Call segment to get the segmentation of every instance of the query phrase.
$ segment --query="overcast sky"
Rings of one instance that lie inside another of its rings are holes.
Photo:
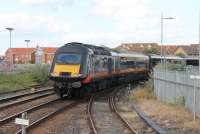
[[[200,6],[200,0],[0,0],[0,38],[1,44],[0,54],[3,54],[9,46],[9,34],[5,27],[12,27],[15,29],[12,34],[12,47],[26,47],[24,40],[29,39],[31,40],[30,47],[34,47],[38,44],[44,47],[50,46],[51,47],[58,47],[68,42],[75,41],[99,45],[105,45],[109,47],[115,47],[126,42],[160,42],[160,19],[161,11],[164,11],[164,17],[174,17],[174,20],[164,20],[164,44],[181,44],[198,43],[198,14]]]

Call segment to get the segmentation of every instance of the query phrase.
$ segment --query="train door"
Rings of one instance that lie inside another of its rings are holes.
[[[94,72],[93,67],[93,60],[92,55],[89,55],[88,58],[88,75],[93,75]]]
[[[112,74],[113,66],[113,60],[110,56],[108,59],[108,72],[110,76]]]

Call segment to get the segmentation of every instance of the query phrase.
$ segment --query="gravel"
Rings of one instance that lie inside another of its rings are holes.
[[[129,131],[119,119],[111,113],[108,102],[107,100],[100,101],[100,100],[93,102],[92,111],[95,123],[96,123],[97,129],[99,133],[100,134],[128,134],[129,132]]]
[[[29,131],[29,134],[36,134],[34,133],[41,134],[88,134],[90,133],[90,129],[88,123],[86,113],[86,103],[82,103],[70,109],[66,110],[63,112],[43,122],[39,125],[35,127]]]

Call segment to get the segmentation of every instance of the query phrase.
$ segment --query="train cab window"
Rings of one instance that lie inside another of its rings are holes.
[[[81,60],[81,55],[79,54],[59,54],[56,59],[56,63],[61,64],[80,64]]]

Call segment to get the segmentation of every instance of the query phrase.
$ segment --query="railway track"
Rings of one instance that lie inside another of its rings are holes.
[[[114,98],[115,97],[111,96],[108,98],[109,106],[111,110],[116,116],[117,118],[118,116],[118,119],[122,121],[122,122],[125,126],[130,132],[132,134],[138,134],[138,133],[131,125],[118,111],[115,104],[116,104],[114,100]]]
[[[102,127],[103,122],[100,123],[99,120],[104,120],[102,119],[97,118],[97,114],[99,114],[94,112],[95,110],[93,105],[96,105],[94,101],[96,99],[95,97],[91,97],[89,102],[87,106],[87,114],[89,125],[90,125],[91,131],[93,134],[106,133],[116,133],[120,128],[120,132],[118,133],[128,133],[137,134],[133,128],[126,122],[125,121],[118,113],[114,103],[112,97],[107,97],[107,102],[106,109],[103,109],[104,114],[106,113],[108,117],[107,117],[103,115],[98,117],[105,118],[105,123]],[[114,124],[120,127],[118,129],[117,127],[117,131],[115,126],[113,126],[113,123],[116,123]],[[124,129],[126,126],[127,129],[129,129],[124,131]],[[122,118],[123,120],[123,122],[119,122]],[[126,124],[125,127],[123,126],[125,125],[121,123],[125,123]],[[117,115],[118,116],[113,115],[113,113]],[[109,122],[108,120],[109,117]]]
[[[115,100],[116,95],[115,91],[111,93],[106,93],[107,96],[103,95],[102,99],[98,99],[101,97],[97,96],[92,96],[88,102],[87,108],[86,110],[88,121],[89,124],[91,129],[90,130],[93,134],[106,133],[123,133],[128,134],[126,133],[137,134],[141,133],[139,132],[138,132],[133,123],[129,123],[131,121],[124,117],[118,109]],[[60,116],[64,113],[68,113],[71,111],[67,112],[67,111],[73,109],[76,105],[80,104],[85,107],[87,105],[83,103],[81,104],[82,101],[71,101],[61,100],[57,98],[53,97],[55,98],[48,99],[39,104],[35,105],[14,113],[10,115],[3,117],[0,118],[0,133],[13,134],[13,133],[20,134],[21,132],[19,126],[14,124],[14,120],[16,117],[20,117],[21,113],[27,112],[28,116],[28,118],[30,121],[30,125],[26,127],[27,131],[33,133],[37,132],[37,127],[41,125],[42,124],[47,127],[48,127],[48,122],[45,122],[51,120],[56,121],[57,115]],[[136,109],[136,111],[139,116],[139,117],[143,117],[142,120],[143,121],[150,127],[151,127],[154,132],[160,134],[167,134],[161,128],[158,130],[156,129],[155,124],[148,120],[144,115],[140,114],[142,112],[137,109],[137,108],[134,107],[136,105],[133,105],[134,111]],[[98,103],[100,102],[103,107],[104,107],[102,111],[104,115],[97,115],[100,113],[95,113],[95,111],[98,112],[102,109],[102,107],[97,105],[97,101]],[[74,110],[78,112],[72,114],[76,115],[80,111]],[[16,104],[22,104],[20,102]],[[0,116],[1,114],[1,109],[0,111]],[[72,120],[70,119],[65,119],[68,120]],[[66,128],[70,129],[69,127]],[[35,130],[36,127],[36,132]],[[114,129],[116,130],[111,130]]]
[[[16,117],[20,117],[21,114],[25,112],[27,112],[28,118],[30,121],[30,125],[26,127],[27,131],[28,131],[36,126],[49,118],[50,118],[58,114],[64,110],[68,109],[74,106],[80,102],[74,102],[63,100],[61,100],[57,98],[55,99],[50,100],[47,102],[45,102],[36,106],[26,109],[17,113],[11,115],[0,120],[0,133],[13,134],[13,133],[20,134],[21,132],[21,131],[18,125],[14,124],[14,120]]]
[[[122,111],[118,111],[118,113],[121,117],[119,118],[122,118],[128,122],[124,124],[129,124],[129,126],[133,126],[136,132],[136,133],[140,133],[157,134],[167,134],[167,132],[153,121],[153,120],[146,116],[143,111],[140,110],[137,105],[133,102],[128,102],[129,105],[131,105],[131,111],[127,113],[131,114],[132,118],[133,117],[135,118],[131,120],[130,116],[129,115],[128,117],[130,118],[126,118],[122,113],[123,113]],[[116,94],[110,98],[110,101],[112,101],[112,104],[116,104],[115,99],[116,98]],[[140,127],[138,129],[136,124],[139,124]],[[115,105],[115,109],[117,109],[117,108]]]
[[[43,103],[30,108],[28,108],[22,111],[15,113],[0,120],[0,125],[12,122],[15,118],[20,116],[22,113],[35,111],[36,110],[42,107],[50,104],[59,100],[58,98],[51,100]]]
[[[117,122],[124,126],[124,127],[119,126],[119,128],[123,129],[125,128],[128,130],[124,132],[121,130],[119,130],[118,133],[126,133],[137,134],[141,134],[141,131],[138,131],[137,125],[133,123],[128,119],[124,117],[122,113],[117,108],[117,107],[115,99],[116,95],[116,91],[115,91],[108,96],[107,97],[108,101],[108,105],[112,114],[112,118],[110,117],[109,117],[111,121],[112,122],[111,124],[110,121],[105,121],[109,119],[107,118],[103,119],[105,120],[104,125],[101,125],[104,123],[99,123],[99,120],[103,120],[99,118],[104,118],[105,115],[102,115],[97,118],[98,113],[96,112],[95,114],[95,111],[94,106],[97,104],[94,104],[96,99],[98,99],[93,96],[91,97],[89,103],[88,101],[87,110],[87,114],[88,120],[91,130],[93,134],[106,133],[111,131],[108,129],[115,128],[115,127],[106,126],[105,124],[109,125],[113,125],[115,124],[112,124]],[[137,109],[136,110],[136,112],[139,119],[140,117],[140,122],[141,122],[146,125],[145,126],[144,128],[139,128],[142,129],[146,129],[151,128],[149,132],[153,134],[155,133],[158,134],[166,134],[166,133],[162,128],[157,125],[150,119],[144,115],[142,111],[140,111],[133,103],[133,110]],[[104,114],[107,112],[107,109],[103,109]],[[102,131],[102,129],[104,129],[106,128],[107,130]],[[101,106],[96,106],[96,108],[100,107]],[[134,110],[130,113],[133,114]],[[114,132],[115,133],[118,131],[116,130]],[[104,106],[105,108],[105,103]],[[110,123],[106,123],[107,122],[108,122]],[[95,119],[96,117],[97,119]],[[113,131],[111,132],[113,133]],[[115,121],[116,119],[116,122]]]
[[[8,94],[4,94],[4,96],[2,97],[0,97],[0,104],[4,102],[11,101],[12,101],[19,98],[32,95],[42,93],[44,92],[53,90],[53,87],[40,87],[42,86],[39,87],[38,85],[37,90],[38,91],[35,91],[31,92],[29,88],[29,91],[28,91],[21,93],[15,93],[18,91],[14,91],[10,96],[9,92]],[[41,88],[43,89],[38,89]]]
[[[64,102],[65,104],[53,111],[49,112],[47,112],[49,113],[44,115],[46,116],[41,116],[41,117],[34,121],[32,121],[30,125],[26,127],[26,131],[28,131],[28,132],[32,130],[34,131],[34,128],[40,125],[46,121],[58,115],[64,111],[68,110],[72,108],[81,103],[80,101],[70,102],[69,102],[66,104],[65,100]],[[21,134],[22,130],[20,130],[15,133],[16,134]]]
[[[53,88],[49,88],[47,89],[41,90],[34,93],[28,93],[21,95],[14,96],[5,98],[2,100],[0,100],[0,111],[10,107],[22,104],[33,101],[34,100],[35,100],[49,96],[53,95],[55,94],[52,89]]]
[[[92,111],[91,112],[92,108],[92,105],[94,97],[92,96],[89,101],[89,102],[87,106],[87,114],[90,127],[93,134],[98,134],[98,131],[96,127],[95,122],[93,118]]]
[[[145,124],[153,130],[153,132],[155,132],[157,134],[167,134],[167,132],[162,128],[158,125],[152,120],[148,117],[138,108],[136,104],[132,102],[132,106],[133,112],[136,112],[139,117],[142,121],[144,121]]]

